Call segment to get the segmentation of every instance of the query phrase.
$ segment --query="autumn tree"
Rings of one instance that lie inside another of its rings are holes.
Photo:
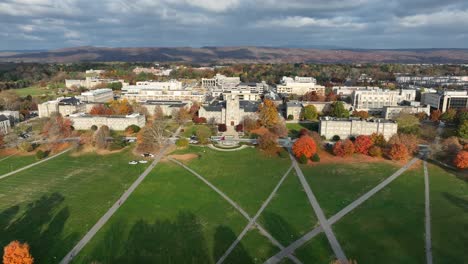
[[[110,137],[110,130],[108,126],[103,125],[95,132],[94,137],[94,143],[97,149],[103,149],[107,148],[108,144],[108,137]]]
[[[269,99],[265,99],[263,103],[259,106],[258,114],[259,116],[260,124],[268,128],[272,127],[278,123],[280,121],[277,108],[273,101]]]
[[[268,130],[279,137],[286,137],[288,134],[288,130],[285,123],[283,122],[279,122]]]
[[[259,122],[256,120],[250,117],[246,116],[241,123],[242,123],[243,127],[246,132],[251,132],[249,131],[254,130],[258,128],[259,128]]]
[[[4,144],[4,136],[1,132],[0,134],[0,148],[2,148]]]
[[[325,101],[325,97],[324,96],[319,94],[315,91],[311,91],[304,94],[300,99],[303,101]]]
[[[442,114],[442,112],[441,111],[437,109],[438,110],[435,110],[431,111],[430,118],[430,120],[435,122],[440,120],[440,118]]]
[[[372,144],[379,147],[385,147],[387,143],[383,134],[377,133],[372,133],[371,136]]]
[[[421,121],[425,120],[426,118],[427,120],[428,115],[424,112],[419,112],[414,115]]]
[[[412,114],[406,113],[401,113],[396,119],[396,121],[398,125],[398,131],[402,133],[411,134],[419,134],[419,126],[420,122],[418,118]]]
[[[379,147],[377,146],[373,146],[369,149],[368,154],[369,152],[369,156],[374,157],[381,157],[382,155],[382,149]]]
[[[70,120],[65,118],[63,118],[61,114],[57,112],[53,112],[50,117],[49,119],[44,126],[43,129],[42,133],[47,137],[51,139],[65,138],[70,136],[72,132],[72,124]]]
[[[318,113],[316,107],[313,105],[306,105],[302,110],[301,117],[305,120],[316,120],[318,116]]]
[[[325,101],[330,102],[337,101],[339,98],[339,96],[337,95],[332,91],[328,93],[325,98]]]
[[[12,241],[4,248],[3,263],[6,264],[31,264],[35,261],[34,260],[30,253],[30,249],[28,244],[26,243],[21,243],[18,241]]]
[[[302,136],[293,144],[292,149],[293,152],[296,157],[299,158],[303,155],[307,158],[311,158],[317,151],[317,147],[316,144],[312,138],[313,137],[307,136],[309,135],[305,135],[303,136]]]
[[[156,120],[162,120],[164,118],[164,114],[162,109],[161,106],[157,105],[158,106],[155,106],[153,114],[153,119]]]
[[[120,100],[115,100],[111,102],[109,106],[111,109],[113,114],[118,115],[127,115],[133,113],[133,109],[132,106],[127,99],[124,99]]]
[[[277,152],[277,142],[278,136],[273,133],[269,131],[268,131],[260,136],[259,135],[258,142],[258,147],[262,150],[269,154],[273,154]]]
[[[346,109],[345,108],[343,102],[339,101],[338,101],[331,103],[331,108],[329,112],[329,115],[334,117],[343,118],[348,118],[350,115],[349,111]]]
[[[468,167],[468,151],[462,150],[463,151],[459,151],[459,152],[456,156],[453,162],[456,167],[460,169],[467,169]]]
[[[459,136],[460,137],[466,139],[468,139],[468,120],[465,120],[458,128],[457,132]]]
[[[399,133],[394,135],[389,139],[388,144],[392,145],[396,144],[400,144],[405,145],[408,151],[408,154],[416,154],[418,150],[418,139],[416,135],[410,134]]]
[[[365,119],[369,118],[369,115],[367,111],[355,111],[357,110],[353,111],[352,115],[355,117],[359,117],[360,118]]]
[[[361,135],[357,137],[354,143],[355,148],[355,152],[367,155],[369,154],[369,150],[372,146],[373,145],[371,137],[366,135]]]
[[[408,157],[409,156],[407,147],[404,145],[400,143],[395,144],[391,145],[388,155],[389,155],[390,159],[395,160],[406,160]]]
[[[177,123],[182,124],[186,122],[192,118],[192,116],[190,113],[189,109],[186,107],[181,107],[178,109],[174,109],[172,113],[172,117]]]
[[[137,147],[139,151],[144,152],[151,152],[156,150],[160,148],[167,140],[167,136],[168,136],[166,131],[168,127],[168,123],[164,120],[160,121],[159,120],[155,120],[141,129],[137,136],[138,147]]]
[[[450,108],[440,116],[440,119],[446,122],[450,122],[451,123],[455,121],[457,115],[457,111],[455,109],[451,108]]]
[[[89,113],[92,115],[112,115],[113,112],[112,111],[110,108],[102,104],[98,104],[94,106],[93,106]]]
[[[336,142],[333,148],[333,153],[337,156],[343,157],[352,155],[354,153],[355,149],[353,142],[349,139],[344,140],[346,141],[339,140],[341,141]]]
[[[198,140],[201,144],[205,144],[208,143],[210,138],[212,134],[212,132],[209,127],[205,126],[199,126],[196,131],[195,134]]]

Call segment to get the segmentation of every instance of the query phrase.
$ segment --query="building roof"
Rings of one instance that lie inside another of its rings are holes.
[[[373,123],[396,123],[396,121],[385,119],[377,118],[367,119],[363,119],[356,117],[345,118],[341,118],[325,116],[320,118],[320,121],[331,121],[344,122],[361,121]]]
[[[7,121],[9,121],[9,118],[2,114],[1,116],[0,114],[0,122]]]
[[[74,97],[70,97],[62,99],[59,101],[59,105],[79,105],[81,103],[80,100]]]
[[[248,101],[244,100],[240,100],[239,103],[240,108],[245,110],[243,111],[245,112],[257,112],[259,107],[259,102]]]

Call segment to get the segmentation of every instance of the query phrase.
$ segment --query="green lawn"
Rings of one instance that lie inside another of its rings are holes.
[[[435,263],[468,263],[468,251],[465,249],[468,241],[468,185],[466,181],[458,178],[452,173],[434,165],[428,164],[428,169],[430,181],[430,189],[432,224],[432,235],[433,257]]]
[[[191,125],[186,125],[183,129],[185,130],[181,133],[182,137],[189,138],[193,135],[195,135],[198,128],[204,126],[204,127],[208,127],[211,131],[211,128],[209,126],[201,124],[200,125],[194,124],[189,124]]]
[[[264,263],[266,260],[279,251],[279,249],[270,242],[267,238],[260,234],[257,229],[252,229],[245,235],[241,241],[226,259],[223,263],[230,264],[236,264],[240,263],[244,264],[255,263]]]
[[[407,171],[385,188],[333,225],[333,229],[347,257],[361,263],[425,263],[424,220],[424,182],[422,166],[417,168]]]
[[[314,228],[317,224],[317,219],[299,180],[294,170],[292,170],[287,177],[270,203],[261,214],[259,221],[265,229],[269,231],[279,242],[286,246],[293,242]]]
[[[28,155],[24,156],[14,155],[12,156],[0,156],[0,176],[2,175],[21,168],[27,165],[34,163],[34,162],[38,161],[35,156],[36,155]]]
[[[74,263],[90,263],[95,260],[101,263],[215,263],[234,240],[248,222],[226,201],[197,178],[179,166],[172,163],[160,163],[148,176],[127,201],[98,233],[78,256]]]
[[[326,216],[331,217],[342,209],[398,170],[395,166],[385,162],[377,162],[373,163],[332,164],[325,164],[313,166],[301,165],[301,168],[310,186],[318,200]]]
[[[121,195],[144,169],[146,165],[139,164],[134,166],[128,165],[128,161],[134,158],[128,149],[120,153],[103,156],[92,154],[86,154],[76,157],[71,157],[68,153],[21,172],[0,180],[0,248],[13,240],[27,241],[31,247],[31,251],[36,263],[57,263]]]
[[[189,167],[200,174],[217,187],[224,192],[252,216],[257,212],[263,202],[269,195],[277,184],[280,179],[292,164],[289,158],[269,157],[265,155],[256,149],[250,148],[232,152],[223,152],[210,149],[206,147],[196,147],[193,146],[175,153],[196,153],[200,157],[186,162]]]
[[[329,263],[335,259],[335,257],[327,238],[325,234],[322,232],[303,245],[303,246],[297,249],[294,253],[303,263],[308,264],[322,263],[325,264]]]
[[[288,136],[291,137],[298,137],[298,135],[301,129],[307,129],[311,131],[315,131],[318,132],[318,122],[314,122],[312,123],[287,123],[286,126],[289,132],[288,131]]]
[[[48,95],[55,95],[55,90],[36,86],[32,86],[28,87],[19,89],[13,89],[18,96],[24,97],[30,95],[33,97],[50,94]]]

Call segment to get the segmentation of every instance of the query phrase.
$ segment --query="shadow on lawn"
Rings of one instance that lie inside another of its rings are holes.
[[[224,254],[229,247],[237,238],[235,234],[229,227],[223,226],[218,226],[214,237],[214,241],[213,258],[214,262],[218,261],[220,257]],[[243,263],[247,264],[254,263],[253,260],[243,246],[241,240],[234,249],[226,259],[225,263]],[[228,262],[228,260],[233,260],[236,262]]]
[[[31,253],[34,258],[36,263],[51,263],[58,262],[68,249],[72,247],[73,243],[78,237],[74,234],[63,239],[62,234],[66,222],[69,217],[69,212],[68,207],[61,208],[65,197],[58,193],[54,193],[49,195],[44,195],[36,201],[28,204],[24,210],[20,210],[20,205],[13,206],[0,213],[0,245],[2,248],[10,242],[17,239],[21,242],[26,242],[30,245]]]
[[[454,205],[462,209],[466,212],[468,212],[468,200],[465,199],[451,194],[446,192],[441,193],[443,194],[444,198],[445,198]]]
[[[105,234],[100,243],[89,256],[84,257],[83,263],[90,263],[94,261],[101,263],[211,263],[208,247],[203,233],[201,224],[194,214],[187,212],[181,212],[173,222],[166,220],[159,220],[154,223],[149,223],[143,220],[137,221],[132,227],[128,229],[124,221],[120,221],[113,223]]]

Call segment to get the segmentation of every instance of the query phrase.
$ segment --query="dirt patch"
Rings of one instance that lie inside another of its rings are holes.
[[[359,154],[355,154],[351,156],[347,157],[339,157],[332,154],[324,150],[318,150],[318,154],[320,157],[320,162],[316,162],[308,161],[308,165],[313,166],[324,164],[332,164],[336,163],[343,164],[356,164],[384,162],[386,163],[393,164],[403,165],[407,163],[407,161],[398,162],[394,161],[391,161],[381,157],[372,157],[365,155]]]
[[[178,154],[170,155],[167,157],[172,158],[181,161],[189,161],[193,159],[198,158],[198,155],[194,153],[188,153],[186,154]]]
[[[99,155],[108,155],[117,153],[121,152],[127,148],[124,148],[116,150],[112,150],[112,151],[104,149],[96,149],[95,147],[88,145],[82,145],[84,146],[80,147],[78,151],[73,151],[70,155],[70,156],[77,157],[82,155],[91,153],[95,153]]]

